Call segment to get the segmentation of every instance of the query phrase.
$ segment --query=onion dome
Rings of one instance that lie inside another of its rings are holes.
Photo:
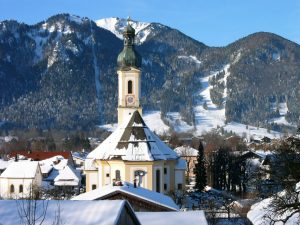
[[[117,61],[118,69],[121,70],[129,70],[130,68],[131,67],[139,69],[141,66],[141,56],[135,51],[134,44],[135,30],[130,24],[130,18],[126,21],[128,21],[127,25],[124,30],[123,32],[124,42],[124,47],[122,51],[118,56]]]

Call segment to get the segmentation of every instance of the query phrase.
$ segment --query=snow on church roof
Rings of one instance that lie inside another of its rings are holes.
[[[3,178],[35,178],[38,167],[39,166],[37,161],[17,161],[19,162],[14,162],[10,163],[6,170],[2,173],[0,177]]]
[[[115,159],[119,159],[131,161],[151,161],[160,160],[177,159],[178,155],[157,137],[146,125],[138,111],[135,111],[122,125],[118,126],[116,130],[101,144],[93,151],[86,157],[89,159],[101,159],[106,160]]]
[[[96,189],[89,192],[84,193],[73,198],[72,200],[93,200],[102,199],[102,198],[111,194],[115,192],[122,192],[145,200],[168,208],[173,210],[178,211],[178,207],[175,203],[170,197],[160,193],[156,192],[140,187],[135,188],[132,184],[125,182],[124,181],[123,186],[119,186],[107,185],[101,188]]]

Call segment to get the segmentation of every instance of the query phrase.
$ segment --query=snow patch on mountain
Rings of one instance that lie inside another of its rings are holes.
[[[34,61],[37,62],[41,60],[43,55],[43,50],[44,46],[47,42],[49,38],[49,35],[45,35],[45,29],[43,29],[44,26],[46,26],[46,23],[43,24],[41,29],[37,30],[27,33],[27,37],[28,36],[35,41],[35,56]]]
[[[77,23],[78,24],[82,24],[84,19],[81,18],[81,17],[74,15],[69,15],[69,20]]]
[[[178,59],[183,59],[189,62],[192,62],[196,64],[201,64],[202,63],[199,59],[198,60],[196,56],[188,55],[190,56],[178,56]]]
[[[212,87],[209,83],[209,79],[213,77],[217,74],[224,69],[229,68],[229,65],[226,65],[224,68],[219,71],[212,72],[211,74],[205,77],[201,78],[200,79],[202,86],[202,88],[196,96],[197,104],[194,109],[195,117],[196,132],[199,136],[200,135],[205,132],[207,132],[214,128],[224,126],[225,122],[225,108],[220,108],[213,103],[210,96],[210,90]]]
[[[166,119],[171,127],[173,128],[175,132],[180,133],[192,132],[194,130],[194,126],[192,126],[188,124],[184,121],[183,120],[179,112],[170,112],[166,114]]]
[[[76,45],[70,40],[68,40],[65,46],[66,49],[70,50],[73,54],[77,56],[78,54],[79,56],[80,51]]]
[[[296,125],[288,122],[285,117],[289,110],[286,102],[283,102],[278,104],[274,103],[271,106],[271,111],[272,109],[275,113],[278,110],[280,116],[276,118],[273,118],[269,120],[269,123],[273,123],[281,125],[285,125],[294,127],[298,127]]]
[[[114,18],[104,18],[106,19],[95,20],[96,24],[100,27],[110,31],[114,34],[120,39],[123,39],[123,34],[122,34],[124,29],[127,25],[127,21],[126,19]],[[150,24],[150,23],[134,21],[129,22],[134,29],[135,29],[136,35],[136,42],[139,44],[143,43],[147,38],[151,31],[151,29],[146,29]]]
[[[223,79],[224,83],[225,86],[223,95],[224,101],[225,102],[226,102],[227,94],[227,81],[228,77],[230,74],[229,70],[230,66],[230,64],[227,64],[224,68],[225,74]]]

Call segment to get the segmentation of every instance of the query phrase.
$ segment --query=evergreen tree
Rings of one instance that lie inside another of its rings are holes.
[[[205,187],[207,184],[207,177],[205,165],[204,149],[202,143],[200,142],[198,150],[197,160],[197,164],[195,166],[194,172],[196,176],[196,180],[195,189],[198,191],[203,191]]]

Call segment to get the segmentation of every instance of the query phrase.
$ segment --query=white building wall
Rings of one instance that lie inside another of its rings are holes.
[[[5,178],[1,178],[0,180],[1,186],[1,190],[0,190],[2,199],[3,198],[25,198],[30,196],[32,186],[34,185],[34,179],[21,179]],[[14,193],[10,193],[10,189],[11,185],[14,185]],[[20,185],[23,185],[23,192],[21,193],[20,194],[19,189]]]
[[[178,188],[178,184],[182,184],[182,188],[184,185],[184,178],[185,180],[184,171],[182,170],[175,170],[175,190],[179,189]]]
[[[92,185],[96,185],[97,189],[99,187],[98,172],[96,171],[92,171],[94,172],[90,172],[85,175],[90,177],[89,178],[85,178],[89,180],[89,190],[92,190]]]

